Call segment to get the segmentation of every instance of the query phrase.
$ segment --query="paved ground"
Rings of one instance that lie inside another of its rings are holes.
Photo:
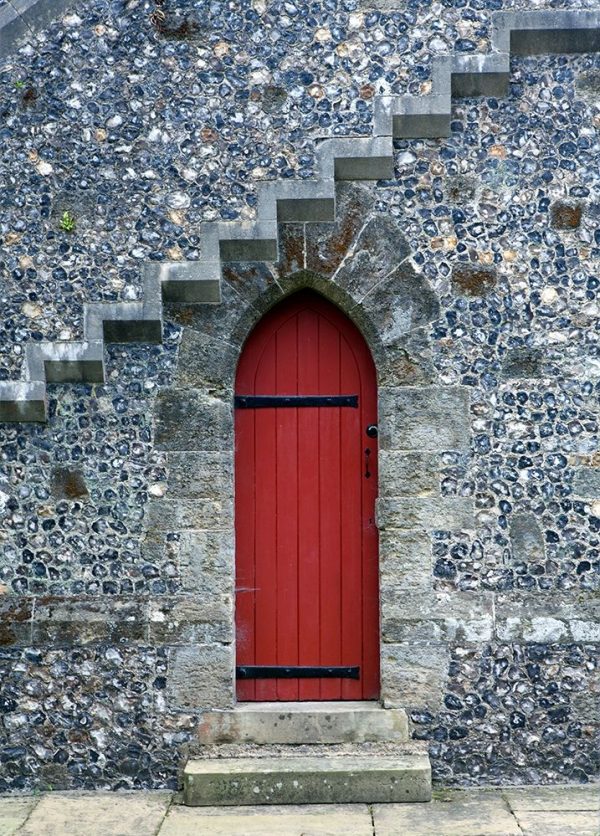
[[[482,790],[438,790],[431,804],[345,805],[320,805],[297,807],[184,808],[169,792],[111,793],[53,793],[36,796],[0,797],[0,836],[157,836],[300,836],[463,836],[600,836],[600,785],[569,787],[528,787]]]

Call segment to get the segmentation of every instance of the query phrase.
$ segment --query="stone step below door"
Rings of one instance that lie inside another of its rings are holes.
[[[184,775],[184,803],[189,806],[214,806],[276,804],[426,802],[431,800],[431,769],[427,754],[404,754],[388,755],[369,753],[331,753],[305,755],[292,755],[283,753],[277,757],[252,757],[206,758],[188,761]]]
[[[301,702],[253,703],[239,704],[232,710],[206,712],[202,714],[197,730],[197,742],[203,746],[224,743],[252,743],[261,745],[278,744],[325,744],[379,742],[399,743],[408,741],[408,718],[403,708],[385,709],[377,702],[345,702]]]

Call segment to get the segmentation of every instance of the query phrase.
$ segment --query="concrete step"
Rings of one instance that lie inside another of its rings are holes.
[[[233,805],[284,804],[422,802],[431,800],[431,771],[429,759],[425,754],[400,755],[395,757],[366,754],[337,755],[221,758],[210,758],[189,761],[184,771],[184,803],[189,806],[228,806]]]
[[[408,740],[408,723],[406,713],[403,709],[385,709],[377,702],[278,702],[274,703],[242,703],[228,711],[213,711],[202,714],[197,730],[198,742],[204,745],[219,743],[255,743],[260,745],[279,744],[311,744],[379,741],[402,742]]]

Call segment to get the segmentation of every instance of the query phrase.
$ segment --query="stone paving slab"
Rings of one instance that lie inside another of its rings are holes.
[[[372,836],[373,832],[370,812],[366,805],[311,805],[307,806],[287,806],[223,808],[190,808],[175,806],[171,808],[159,832],[159,836],[242,836],[341,836]]]
[[[396,804],[376,805],[373,808],[376,836],[502,836],[522,836],[522,832],[513,814],[500,794],[482,791],[465,794],[451,792],[443,795],[449,800],[435,800],[428,804]]]
[[[583,786],[545,787],[518,787],[506,789],[501,792],[513,811],[541,811],[600,810],[600,785]]]
[[[43,796],[29,817],[25,826],[18,832],[18,836],[92,836],[156,836],[172,798],[171,792],[83,793],[54,793]]]
[[[594,811],[572,811],[560,812],[554,811],[517,811],[515,815],[520,826],[523,836],[600,836],[600,821],[599,814]]]
[[[18,798],[0,798],[0,836],[12,836],[25,821],[38,802],[39,798],[30,797]]]

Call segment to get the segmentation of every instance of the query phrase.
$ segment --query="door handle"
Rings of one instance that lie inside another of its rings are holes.
[[[369,424],[366,429],[366,433],[369,438],[377,438],[378,434],[378,426],[375,424]]]
[[[370,465],[370,459],[371,449],[366,447],[365,452],[365,478],[371,478]]]

